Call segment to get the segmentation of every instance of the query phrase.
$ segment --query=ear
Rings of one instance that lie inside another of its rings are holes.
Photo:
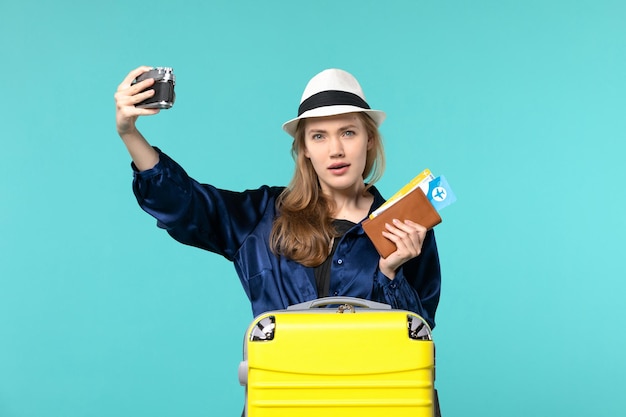
[[[370,136],[368,136],[367,145],[367,149],[368,151],[372,149],[374,145],[374,141],[372,137]]]
[[[310,154],[306,146],[304,146],[303,153],[306,158],[310,159]]]

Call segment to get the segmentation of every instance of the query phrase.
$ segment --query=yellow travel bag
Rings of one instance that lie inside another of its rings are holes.
[[[255,318],[246,332],[244,343],[244,358],[239,367],[240,384],[246,387],[246,403],[244,414],[250,417],[346,417],[355,416],[404,417],[434,417],[437,404],[434,386],[435,370],[434,347],[429,326],[420,316],[408,311],[391,309],[389,305],[348,297],[328,297],[292,306],[285,310],[267,312]]]

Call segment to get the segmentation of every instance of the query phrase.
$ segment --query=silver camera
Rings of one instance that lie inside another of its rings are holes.
[[[155,89],[155,95],[135,105],[136,107],[152,109],[169,109],[174,105],[175,97],[175,93],[174,89],[175,85],[175,76],[171,67],[155,67],[147,72],[143,73],[134,80],[133,84],[137,83],[150,78],[155,78],[155,83],[147,89]]]

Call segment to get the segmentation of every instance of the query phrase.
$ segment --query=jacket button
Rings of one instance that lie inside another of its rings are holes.
[[[343,264],[343,260],[342,259],[338,259],[337,262],[339,265]]]

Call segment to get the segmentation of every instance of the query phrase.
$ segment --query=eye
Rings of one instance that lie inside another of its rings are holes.
[[[322,134],[318,133],[316,133],[311,136],[311,138],[314,140],[321,140],[323,138]]]
[[[349,136],[347,137],[354,136],[356,133],[355,132],[351,130],[348,130],[344,132],[344,136]]]

